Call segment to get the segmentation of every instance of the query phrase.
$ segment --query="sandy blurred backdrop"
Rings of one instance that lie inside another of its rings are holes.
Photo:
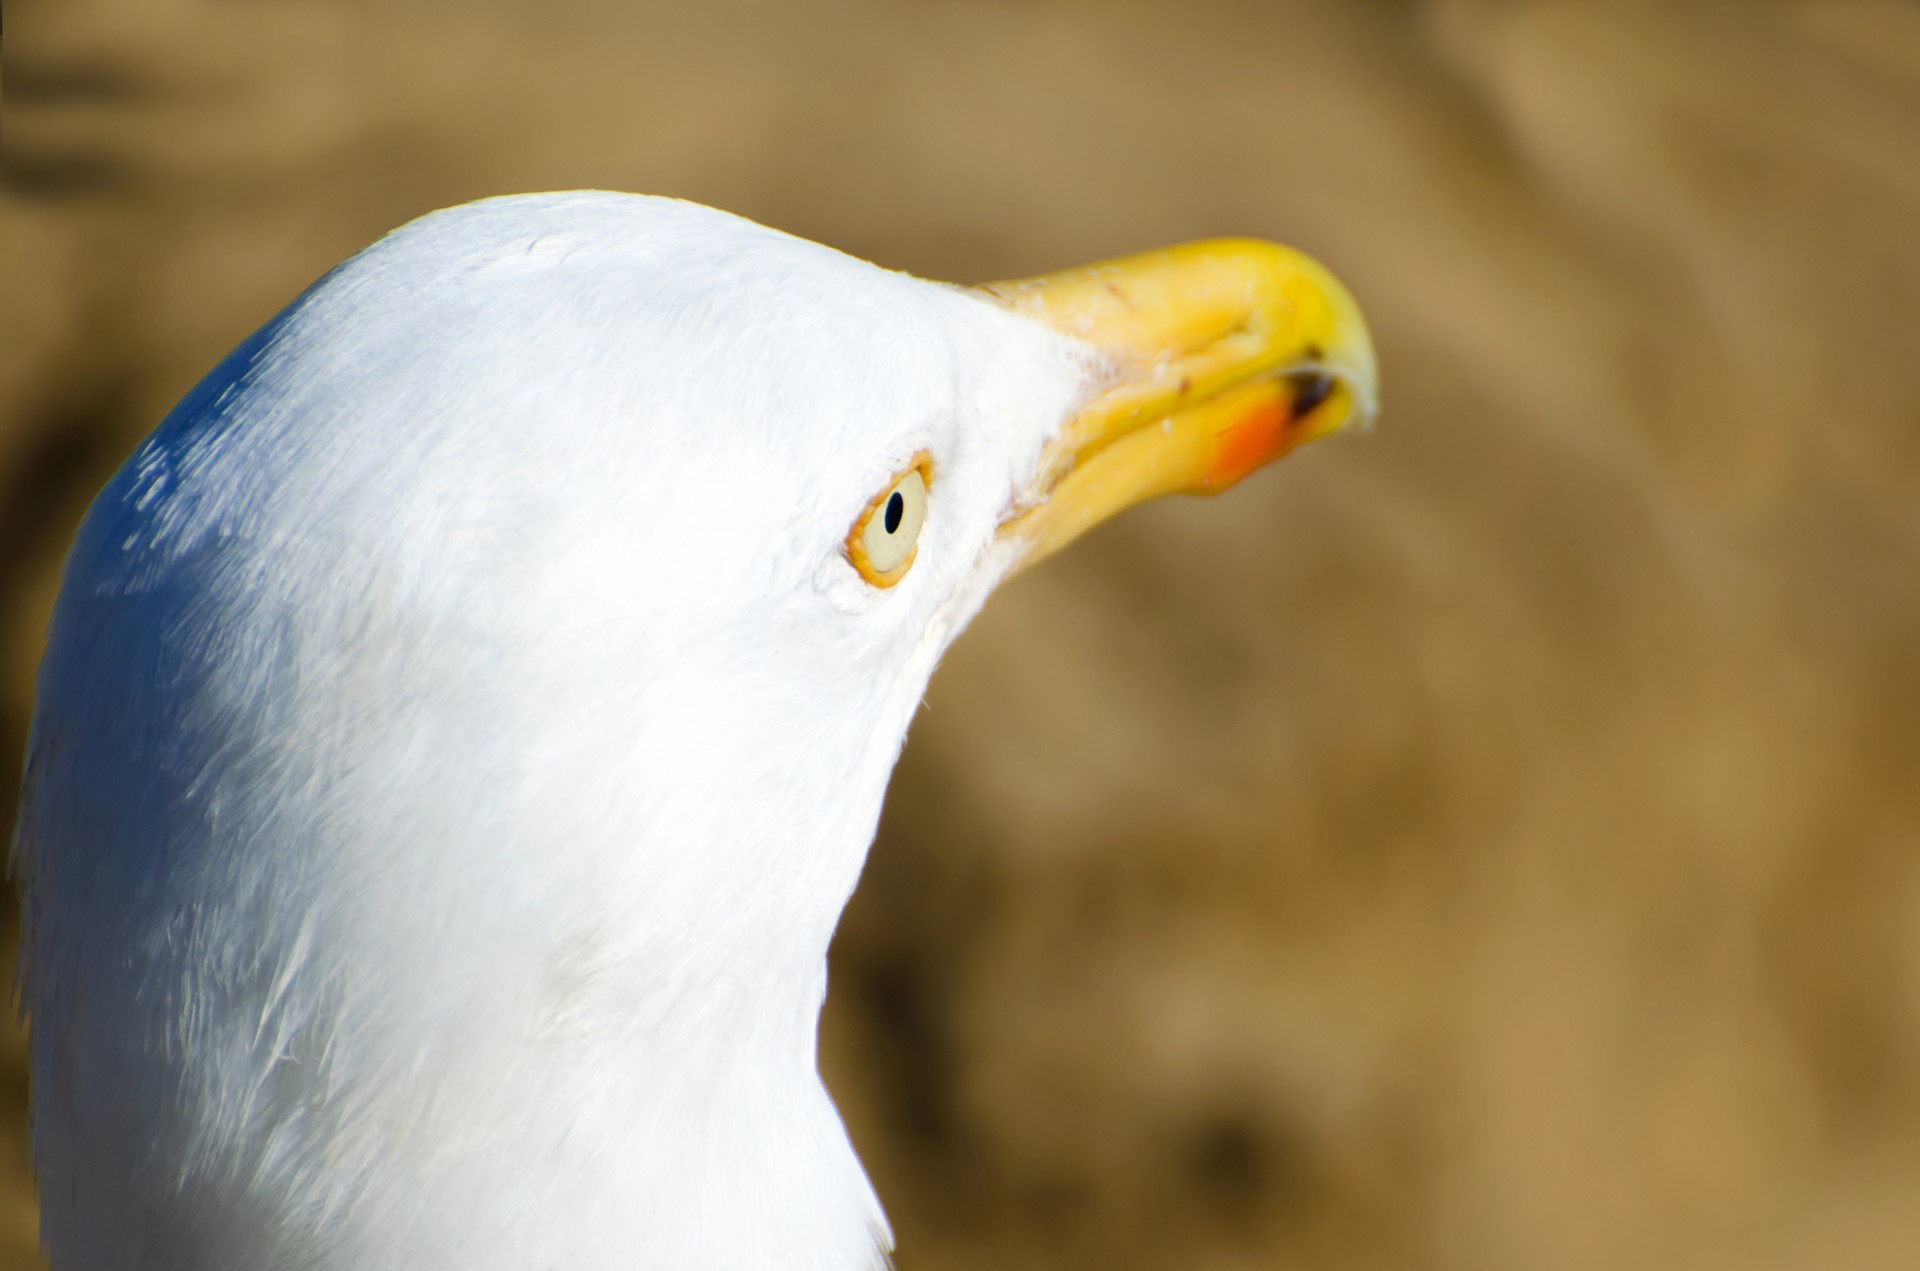
[[[0,245],[0,770],[15,771],[59,555],[91,492],[192,381],[317,274],[388,228],[435,207],[498,191],[597,186],[687,195],[916,273],[966,280],[1023,274],[1195,236],[1252,233],[1305,246],[1348,279],[1376,326],[1387,410],[1374,436],[1319,446],[1218,502],[1176,501],[1138,511],[998,597],[939,674],[896,778],[879,844],[836,947],[823,1062],[900,1235],[903,1268],[1851,1269],[1920,1267],[1920,5],[1898,2],[1668,6],[1393,0],[1344,4],[903,2],[647,4],[264,0],[9,0]],[[20,1139],[24,1077],[17,1039],[5,1046],[0,1222],[14,1266],[32,1266],[32,1201]]]

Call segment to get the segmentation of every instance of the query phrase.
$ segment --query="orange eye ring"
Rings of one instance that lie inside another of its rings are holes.
[[[845,556],[865,581],[881,590],[894,586],[909,572],[917,557],[917,542],[925,517],[927,498],[932,482],[931,456],[922,450],[869,501],[855,521],[845,541]]]

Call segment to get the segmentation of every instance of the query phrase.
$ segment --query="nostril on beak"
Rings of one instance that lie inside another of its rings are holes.
[[[1290,374],[1285,377],[1291,391],[1291,417],[1296,420],[1302,418],[1327,400],[1333,393],[1336,382],[1333,377],[1319,371],[1307,371]]]

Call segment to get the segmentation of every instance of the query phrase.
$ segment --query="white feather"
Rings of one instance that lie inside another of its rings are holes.
[[[33,1033],[33,1123],[46,1239],[55,1271],[629,1268],[856,1271],[885,1261],[886,1223],[815,1071],[826,946],[870,843],[887,778],[936,659],[1006,569],[994,526],[1094,374],[1086,349],[964,291],[886,271],[718,212],[670,200],[592,193],[491,200],[422,218],[336,269],[221,363],[131,458],[91,510],[70,559],[43,669],[15,855],[26,893],[23,994]],[[917,566],[895,589],[869,588],[840,554],[860,507],[921,448],[934,454],[935,478]]]

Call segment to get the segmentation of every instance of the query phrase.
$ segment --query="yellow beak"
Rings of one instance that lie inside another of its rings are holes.
[[[1106,369],[1099,392],[1044,450],[1039,476],[998,532],[1017,546],[1019,569],[1046,557],[1125,507],[1168,492],[1215,494],[1302,444],[1352,423],[1365,426],[1377,410],[1377,366],[1368,329],[1351,295],[1329,271],[1293,249],[1254,240],[1215,240],[1162,249],[1030,280],[985,284],[981,289],[1003,305],[1094,347]]]

